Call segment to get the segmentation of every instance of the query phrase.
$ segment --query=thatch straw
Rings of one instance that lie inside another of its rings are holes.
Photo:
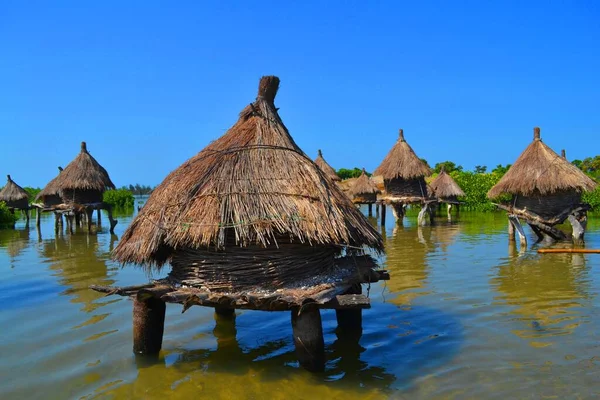
[[[366,173],[365,169],[363,167],[362,172],[359,178],[355,181],[353,185],[349,191],[350,195],[355,196],[363,194],[376,194],[381,192],[372,181]]]
[[[341,179],[337,174],[334,168],[331,167],[324,159],[322,155],[322,152],[319,148],[317,157],[314,161],[321,170],[332,180],[338,182],[336,181],[341,181]]]
[[[375,175],[381,175],[386,180],[400,178],[408,180],[415,178],[425,177],[431,175],[432,171],[423,161],[419,159],[409,144],[405,141],[402,129],[399,129],[399,139],[389,152],[377,169],[372,173]]]
[[[534,140],[519,157],[504,176],[500,180],[487,194],[488,198],[493,199],[504,193],[527,196],[536,195],[549,195],[557,192],[570,191],[581,192],[594,190],[598,184],[587,176],[581,170],[564,159],[542,142],[540,135],[540,129],[536,127],[534,131]]]
[[[108,189],[115,189],[115,186],[111,180],[107,172],[90,154],[87,149],[86,142],[81,142],[81,151],[78,155],[59,175],[59,181],[58,183],[60,190],[93,190],[102,192]]]
[[[28,204],[28,193],[21,187],[12,180],[10,175],[7,175],[7,184],[0,191],[0,200],[6,203],[7,205],[21,203]]]
[[[438,176],[432,181],[429,185],[434,196],[441,199],[448,198],[453,198],[461,196],[465,196],[465,194],[460,187],[450,175],[446,173],[444,169],[442,169]]]
[[[276,235],[285,235],[293,242],[316,246],[368,246],[381,251],[383,245],[381,236],[328,176],[296,145],[279,116],[273,101],[279,85],[278,77],[268,76],[260,80],[258,97],[240,113],[239,121],[222,136],[168,175],[164,181],[154,190],[144,207],[125,232],[112,256],[120,262],[162,266],[177,252],[193,249],[232,249],[254,245],[265,247],[277,245]],[[234,239],[233,245],[225,244],[229,237]]]
[[[54,203],[60,203],[60,197],[59,193],[60,189],[59,184],[59,179],[58,179],[60,175],[64,168],[58,166],[59,174],[48,183],[36,196],[35,201],[42,200],[46,204],[46,200],[53,196],[55,197]]]

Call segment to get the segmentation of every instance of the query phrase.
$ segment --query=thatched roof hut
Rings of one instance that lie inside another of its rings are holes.
[[[580,202],[582,192],[595,190],[597,184],[578,168],[556,153],[541,140],[540,128],[535,127],[533,142],[529,145],[495,186],[491,188],[487,195],[491,200],[505,194],[513,195],[511,203],[516,209],[527,209],[545,218],[554,216],[563,211],[567,208]]]
[[[81,142],[81,150],[77,157],[70,163],[65,168],[59,176],[59,185],[61,197],[65,202],[81,204],[102,202],[104,190],[115,189],[115,186],[111,180],[107,172],[88,151],[86,142]]]
[[[317,165],[332,181],[337,182],[341,181],[341,179],[337,174],[334,168],[331,167],[324,159],[322,155],[322,152],[319,148],[317,157],[314,161]]]
[[[432,195],[440,201],[445,202],[456,203],[458,202],[457,198],[465,195],[464,191],[460,187],[452,177],[442,169],[436,178],[435,177],[429,185],[430,189],[431,187]]]
[[[295,143],[281,119],[274,104],[280,80],[272,75],[261,78],[257,99],[241,111],[238,121],[223,135],[168,175],[153,192],[145,205],[125,232],[112,255],[117,261],[159,267],[170,261],[172,268],[170,279],[197,287],[207,287],[213,290],[229,290],[247,286],[278,287],[333,270],[336,258],[347,245],[357,249],[365,246],[378,250],[383,248],[382,238],[337,186]]]
[[[7,175],[7,184],[0,191],[0,201],[5,202],[9,208],[24,209],[28,209],[28,193],[21,187],[12,180],[10,175]]]
[[[415,153],[411,147],[406,141],[402,129],[400,129],[398,140],[373,174],[382,176],[384,180],[384,185],[387,197],[394,197],[409,202],[417,201],[428,197],[427,186],[424,178],[431,175],[432,171]]]
[[[353,202],[359,204],[367,204],[376,202],[377,198],[377,194],[381,192],[372,181],[366,173],[364,167],[360,176],[354,183],[350,189],[349,192]]]
[[[58,166],[59,174],[48,183],[36,196],[35,201],[42,201],[43,205],[47,207],[63,203],[59,193],[60,189],[58,184],[60,175],[64,168]]]

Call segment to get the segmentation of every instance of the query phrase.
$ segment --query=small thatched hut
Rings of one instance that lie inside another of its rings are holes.
[[[523,152],[497,184],[489,190],[487,197],[491,199],[507,194],[512,196],[510,203],[502,207],[523,218],[533,227],[544,229],[544,225],[551,226],[562,222],[576,209],[580,206],[582,192],[595,190],[597,184],[579,169],[557,154],[541,140],[540,130],[537,126],[534,130],[533,142]],[[534,225],[539,222],[542,226]]]
[[[27,210],[29,205],[28,202],[28,195],[26,191],[12,180],[10,175],[7,175],[7,184],[0,191],[0,201],[5,202],[9,208],[23,210]]]
[[[111,180],[107,172],[91,155],[87,149],[86,142],[81,142],[81,151],[77,157],[59,174],[58,179],[59,194],[65,203],[75,203],[79,204],[98,203],[102,202],[104,190],[115,189],[115,186]]]
[[[355,181],[349,192],[352,197],[353,203],[358,204],[371,204],[377,202],[377,194],[381,192],[372,181],[366,173],[365,169],[363,167],[362,173],[359,178]]]
[[[121,262],[140,264],[148,268],[160,267],[169,261],[172,267],[169,277],[153,288],[144,287],[145,293],[153,293],[156,304],[143,303],[139,295],[134,303],[134,319],[146,321],[143,329],[134,324],[134,349],[139,329],[161,333],[152,348],[143,347],[143,352],[154,352],[160,349],[164,319],[164,302],[177,302],[189,306],[194,304],[215,307],[220,314],[238,308],[275,311],[291,310],[296,347],[303,365],[310,369],[322,369],[324,356],[322,329],[318,309],[328,304],[335,308],[336,293],[343,293],[361,282],[368,282],[377,271],[370,268],[367,276],[355,262],[363,248],[383,250],[382,237],[330,178],[295,143],[282,121],[274,104],[280,78],[267,76],[261,79],[256,100],[241,111],[238,121],[223,135],[168,175],[150,196],[146,204],[127,229],[113,253],[113,258]],[[153,317],[148,316],[160,307],[162,318],[155,328],[148,328]],[[131,293],[124,289],[96,288],[96,290],[122,294]],[[148,336],[147,332],[140,336],[142,343]],[[317,365],[308,366],[311,362],[301,357],[315,361]]]
[[[48,183],[36,196],[35,201],[41,201],[44,207],[48,207],[60,204],[63,202],[61,198],[59,193],[60,189],[58,184],[60,175],[64,168],[58,166],[59,174]]]
[[[317,157],[314,161],[317,166],[329,177],[332,181],[337,182],[341,181],[341,179],[337,174],[334,168],[331,167],[324,159],[322,155],[322,152],[319,148]]]
[[[429,185],[433,196],[437,198],[439,202],[443,202],[451,204],[458,204],[458,197],[465,196],[464,192],[452,177],[442,168],[438,176],[433,179]]]
[[[420,202],[428,197],[427,185],[424,178],[431,175],[431,170],[415,153],[411,147],[406,141],[402,129],[399,129],[399,137],[396,143],[373,174],[382,176],[384,180],[384,184],[386,196],[392,198],[397,198],[404,203]]]

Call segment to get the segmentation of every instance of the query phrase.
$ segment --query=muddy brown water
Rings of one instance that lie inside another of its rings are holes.
[[[509,247],[506,232],[506,217],[503,213],[483,214],[463,212],[453,224],[440,217],[435,227],[416,228],[416,216],[409,216],[399,228],[390,216],[384,233],[387,255],[380,260],[393,279],[366,287],[373,306],[363,314],[363,334],[358,342],[337,335],[334,311],[322,312],[328,363],[324,374],[312,374],[300,369],[295,359],[289,313],[238,311],[234,323],[217,323],[211,308],[193,307],[182,315],[180,306],[168,304],[163,349],[157,362],[138,358],[132,354],[131,301],[120,297],[105,297],[88,289],[90,284],[125,285],[147,282],[148,276],[141,270],[116,264],[108,257],[133,215],[121,213],[115,235],[109,235],[106,225],[97,233],[53,234],[53,218],[44,216],[40,234],[34,225],[27,230],[20,220],[15,230],[0,230],[0,398],[5,399],[86,399],[93,398],[188,399],[198,395],[218,399],[282,399],[493,398],[595,398],[600,392],[600,254],[537,254],[533,245],[523,252]],[[585,247],[600,248],[600,223],[591,218]]]

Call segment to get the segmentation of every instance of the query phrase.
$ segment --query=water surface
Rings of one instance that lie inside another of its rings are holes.
[[[452,224],[440,218],[435,227],[417,228],[416,217],[410,217],[398,228],[391,217],[383,233],[388,255],[380,260],[393,276],[390,281],[363,287],[371,298],[372,308],[363,312],[363,334],[358,343],[336,332],[335,312],[322,311],[328,364],[325,373],[315,375],[300,369],[294,356],[289,313],[237,311],[234,324],[216,320],[211,308],[193,307],[182,315],[180,306],[168,304],[163,349],[157,362],[136,358],[132,353],[131,300],[119,297],[106,297],[88,289],[89,284],[124,285],[144,283],[150,278],[141,270],[111,262],[109,255],[133,215],[120,214],[115,236],[105,226],[91,235],[83,230],[72,235],[53,232],[53,217],[43,216],[41,233],[33,226],[27,229],[20,220],[15,230],[0,230],[0,355],[0,396],[4,399],[90,398],[188,399],[199,395],[219,399],[282,399],[493,398],[595,398],[600,392],[599,255],[564,254],[538,255],[533,246],[523,252],[508,246],[505,214],[463,214]],[[600,225],[592,218],[585,246],[600,249]]]

